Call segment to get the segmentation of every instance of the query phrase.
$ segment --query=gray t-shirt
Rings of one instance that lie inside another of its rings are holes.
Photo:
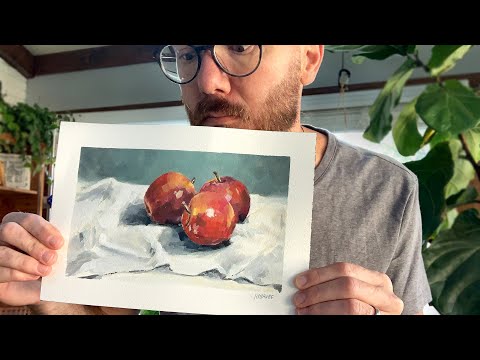
[[[310,268],[322,267],[337,262],[348,262],[387,274],[392,281],[395,294],[404,301],[404,314],[414,314],[420,312],[432,299],[421,253],[422,237],[422,226],[418,195],[418,181],[416,175],[400,163],[390,158],[361,148],[355,147],[338,140],[334,135],[325,130],[307,126],[328,136],[328,143],[325,154],[315,172],[310,264]]]

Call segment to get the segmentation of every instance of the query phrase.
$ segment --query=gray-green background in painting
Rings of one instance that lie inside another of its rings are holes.
[[[159,176],[170,171],[180,172],[189,178],[196,178],[195,188],[197,192],[205,182],[213,178],[213,171],[217,171],[220,176],[231,176],[243,182],[247,187],[250,193],[265,195],[273,195],[288,196],[290,161],[289,157],[217,153],[190,151],[127,149],[110,149],[82,147],[78,175],[80,181],[96,181],[109,177],[115,178],[119,181],[137,184],[149,185]]]

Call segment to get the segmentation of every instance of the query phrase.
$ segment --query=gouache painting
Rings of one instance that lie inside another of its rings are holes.
[[[283,157],[184,151],[86,148],[82,147],[68,253],[66,275],[81,278],[99,279],[113,277],[120,280],[124,275],[133,275],[140,279],[147,272],[188,276],[203,276],[219,283],[225,280],[273,288],[281,291],[290,158]]]
[[[72,139],[67,140],[77,127],[76,140],[83,131],[85,141],[77,140],[75,161],[63,163],[71,181],[64,182],[58,173],[62,168],[61,158],[57,160],[51,222],[66,223],[64,235],[66,242],[60,268],[42,284],[42,297],[59,300],[60,291],[54,288],[54,284],[67,286],[70,290],[62,293],[60,300],[86,304],[193,313],[284,313],[291,310],[284,300],[294,291],[290,282],[292,268],[306,269],[295,258],[302,258],[303,265],[308,267],[309,229],[288,229],[295,223],[309,225],[311,220],[295,219],[297,215],[311,217],[311,191],[304,191],[307,211],[296,212],[296,199],[290,195],[301,176],[295,168],[295,151],[258,151],[260,144],[274,143],[275,134],[265,132],[222,129],[203,129],[153,126],[66,124],[60,132],[58,153],[67,146],[72,150]],[[212,130],[226,141],[182,148],[167,146],[166,139],[176,138],[187,144],[204,133],[213,139]],[[120,146],[113,133],[122,130],[127,131],[129,140]],[[142,140],[146,134],[158,133],[156,147]],[[256,146],[238,142],[244,136],[259,138]],[[64,206],[72,207],[69,211],[55,212],[55,205]],[[313,166],[307,181],[313,189]],[[187,294],[199,295],[203,299],[200,303]],[[289,140],[303,140],[297,134]],[[98,146],[92,136],[103,144]],[[99,137],[99,128],[105,136]],[[218,308],[228,300],[228,305]]]

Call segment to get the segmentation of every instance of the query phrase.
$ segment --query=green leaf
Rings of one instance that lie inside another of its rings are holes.
[[[353,55],[351,59],[352,63],[359,65],[363,63],[367,58],[366,57],[357,55]]]
[[[428,152],[426,157],[418,161],[407,162],[403,164],[417,175],[419,183],[419,198],[422,218],[423,238],[427,240],[434,232],[442,221],[442,214],[445,208],[445,200],[444,191],[445,187],[453,175],[453,169],[454,165],[450,148],[448,143],[441,143]]]
[[[425,123],[440,133],[447,133],[451,135],[455,135],[475,127],[480,120],[480,97],[476,96],[472,90],[464,86],[458,80],[447,80],[443,87],[436,84],[429,85],[427,88],[419,97],[416,104],[416,111]]]
[[[325,50],[332,52],[357,52],[352,57],[352,62],[359,64],[363,62],[366,58],[376,60],[383,60],[393,55],[400,55],[405,56],[414,53],[416,49],[416,45],[325,45]]]
[[[475,128],[468,130],[463,134],[468,147],[476,163],[480,162],[480,127],[478,124]]]
[[[362,51],[361,52],[352,56],[352,61],[357,63],[362,62],[361,58],[366,58],[374,60],[383,60],[388,58],[393,55],[399,55],[406,56],[409,51],[412,51],[412,47],[409,45],[366,45],[358,50]]]
[[[447,185],[445,189],[445,197],[447,198],[461,191],[466,188],[475,175],[474,169],[471,163],[467,160],[460,157],[463,152],[462,144],[461,144],[460,140],[454,139],[449,142],[450,149],[452,154],[452,158],[454,162],[454,173],[451,179]]]
[[[392,131],[393,137],[397,148],[400,154],[404,156],[410,156],[415,154],[420,149],[423,139],[418,130],[417,125],[417,115],[415,109],[416,98],[411,102],[404,106],[398,118],[394,123]]]
[[[370,141],[379,143],[391,129],[392,117],[391,112],[400,100],[403,88],[406,82],[411,75],[415,66],[415,62],[408,58],[395,73],[390,77],[369,111],[370,123],[363,136]]]
[[[33,106],[23,103],[18,103],[13,106],[8,105],[0,101],[0,134],[7,132],[14,138],[15,143],[6,143],[6,141],[0,140],[0,151],[10,153],[20,154],[24,160],[26,165],[32,167],[33,175],[39,171],[39,166],[43,163],[49,163],[52,157],[53,145],[53,130],[57,128],[61,120],[68,121],[75,121],[74,117],[70,114],[57,114],[50,111],[46,108],[42,108],[35,104]],[[32,164],[26,162],[25,157],[27,154],[32,156]]]
[[[439,226],[434,233],[429,237],[434,239],[438,237],[439,234],[443,231],[450,229],[453,225],[455,221],[459,214],[459,213],[456,208],[451,209],[442,216],[443,220]]]
[[[416,46],[418,45],[407,45],[407,46],[406,50],[407,54],[411,54],[415,53],[416,49]]]
[[[458,206],[471,203],[477,199],[479,195],[477,191],[474,186],[470,186],[458,193],[449,197],[446,202],[448,207],[451,208],[458,207]]]
[[[141,310],[139,314],[140,315],[159,315],[160,313],[159,311],[147,310]]]
[[[332,51],[330,52],[335,52],[354,51],[360,49],[366,45],[325,45],[325,50]]]
[[[432,49],[432,55],[430,60],[427,66],[430,68],[431,75],[435,77],[449,70],[454,67],[456,62],[462,58],[470,49],[472,45],[435,45]]]
[[[452,135],[444,133],[435,132],[434,136],[431,139],[429,143],[430,147],[432,148],[438,144],[442,142],[448,141],[455,138]]]
[[[441,314],[480,314],[480,219],[477,211],[472,209],[464,212],[459,215],[451,229],[440,233],[430,247],[423,252],[425,266],[432,292],[434,306]]]

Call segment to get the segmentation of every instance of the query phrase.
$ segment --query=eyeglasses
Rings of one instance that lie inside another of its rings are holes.
[[[178,84],[186,84],[192,81],[197,75],[201,66],[201,52],[208,50],[212,53],[213,58],[217,66],[226,73],[231,76],[238,77],[245,77],[250,75],[257,70],[260,64],[262,56],[262,45],[204,45],[200,46],[184,45],[167,45],[153,55],[160,67],[168,79]]]

